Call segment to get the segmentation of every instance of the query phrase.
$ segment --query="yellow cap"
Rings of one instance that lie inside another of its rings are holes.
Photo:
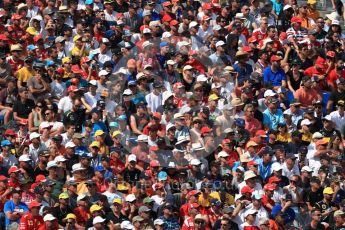
[[[62,193],[59,195],[59,199],[68,199],[69,197],[68,193]]]
[[[210,101],[214,101],[219,99],[218,95],[214,94],[211,94],[208,99]]]
[[[120,198],[114,198],[112,202],[115,203],[122,205],[122,199]]]
[[[104,131],[102,130],[97,130],[94,135],[95,136],[100,136],[104,134]]]
[[[89,146],[90,148],[95,147],[100,148],[100,143],[97,141],[93,141]]]
[[[315,5],[317,1],[315,0],[308,0],[307,3],[313,5],[314,3]]]
[[[77,36],[76,34],[73,38],[73,42],[75,42],[79,39],[83,37],[81,36],[77,34]]]
[[[112,137],[114,137],[121,134],[122,133],[118,130],[117,130],[113,132]]]
[[[69,215],[68,213],[64,219],[66,220],[68,219],[72,219],[76,220],[76,215],[72,213],[69,213]]]
[[[121,183],[117,185],[117,190],[124,191],[129,189],[129,186],[125,183]]]
[[[90,208],[90,212],[92,213],[96,211],[102,210],[102,207],[96,204],[93,204]]]
[[[62,58],[62,64],[64,64],[68,62],[71,62],[71,58],[69,57],[66,57]]]
[[[38,33],[34,27],[28,27],[26,30],[26,32],[33,36],[38,35]]]
[[[332,188],[331,187],[327,187],[323,190],[323,194],[330,194],[330,195],[334,194],[334,192]]]

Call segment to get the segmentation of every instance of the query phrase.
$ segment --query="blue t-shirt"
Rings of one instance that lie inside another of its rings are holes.
[[[238,63],[237,63],[233,65],[234,71],[236,71],[238,74],[238,78],[237,76],[238,83],[243,83],[245,79],[250,78],[250,76],[253,71],[252,67],[251,65],[246,63],[245,68],[241,68]]]
[[[16,205],[11,199],[4,204],[4,213],[9,212],[22,212],[24,213],[29,211],[29,210],[26,204],[22,202]],[[12,223],[15,222],[19,223],[20,219],[19,217],[18,220],[14,221],[9,220],[7,216],[6,215],[5,220],[6,227]]]
[[[270,66],[264,69],[263,74],[264,84],[270,84],[273,86],[281,86],[283,80],[286,80],[286,76],[284,71],[281,69],[280,68],[277,72],[273,73]]]
[[[275,114],[271,114],[267,108],[263,113],[263,124],[268,126],[270,129],[277,130],[277,125],[284,122],[284,119],[282,111],[279,109],[276,110]]]
[[[276,0],[271,0],[272,4],[272,10],[273,10],[275,14],[279,16],[280,12],[283,10],[284,4],[281,2],[278,3]]]

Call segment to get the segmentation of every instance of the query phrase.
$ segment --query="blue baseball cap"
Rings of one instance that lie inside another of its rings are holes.
[[[221,206],[222,203],[220,203],[222,202],[217,199],[212,199],[211,202],[211,206]]]
[[[115,35],[115,31],[111,30],[107,30],[104,34],[104,35],[106,38],[110,38],[111,36]]]
[[[158,181],[162,181],[167,180],[168,176],[166,172],[165,171],[161,171],[160,173],[159,171],[158,177]]]
[[[114,128],[119,127],[119,124],[118,123],[113,121],[114,122],[110,122],[109,125],[110,128]]]
[[[244,119],[240,118],[237,118],[235,121],[235,125],[240,127],[244,127],[245,126],[245,122]]]
[[[96,167],[95,170],[95,171],[100,172],[105,171],[105,168],[102,166],[100,165]]]
[[[85,0],[85,4],[88,5],[95,3],[92,1],[94,0]]]
[[[47,60],[46,62],[46,66],[54,66],[55,64],[55,62],[51,60]]]
[[[138,83],[134,80],[130,80],[128,83],[128,86],[135,85]]]
[[[116,119],[120,121],[123,120],[121,121],[127,120],[127,116],[125,115],[121,115]]]
[[[2,141],[1,142],[1,147],[9,146],[13,144],[8,140],[4,140]]]
[[[31,44],[27,46],[27,50],[29,51],[33,51],[33,50],[37,49],[37,46],[36,46],[32,44]]]
[[[164,41],[160,43],[160,48],[167,46],[168,46],[168,43]]]

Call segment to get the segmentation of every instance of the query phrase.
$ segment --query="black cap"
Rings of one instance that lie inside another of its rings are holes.
[[[314,176],[314,178],[313,176],[310,180],[310,183],[315,183],[320,184],[321,182],[319,178]]]
[[[292,200],[292,195],[289,193],[285,194],[283,194],[282,199],[287,200]]]
[[[45,67],[45,65],[41,62],[36,62],[34,63],[32,68],[38,70],[46,68]]]
[[[202,113],[206,115],[207,116],[211,115],[210,114],[210,111],[208,107],[205,106],[201,108],[200,111]]]
[[[22,87],[18,89],[18,92],[21,93],[29,90],[28,89],[27,87]]]
[[[162,88],[163,86],[162,82],[157,80],[156,79],[153,83],[153,87],[156,88]]]
[[[46,180],[43,184],[43,186],[48,187],[46,186],[51,186],[56,184],[54,181],[50,180]]]
[[[93,180],[89,180],[85,182],[85,184],[90,185],[96,185],[96,184]]]
[[[319,168],[319,172],[323,172],[328,173],[329,172],[329,168],[326,166],[322,166]]]
[[[307,146],[301,146],[298,151],[299,153],[306,154],[308,153],[308,149]]]
[[[62,142],[63,139],[61,135],[57,135],[53,137],[52,140],[60,142]]]
[[[285,157],[285,159],[296,159],[297,157],[292,153],[287,153]]]

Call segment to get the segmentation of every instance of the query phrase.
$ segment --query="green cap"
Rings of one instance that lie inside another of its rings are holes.
[[[149,197],[145,197],[147,198],[144,198],[143,203],[146,204],[153,202],[154,200]]]

